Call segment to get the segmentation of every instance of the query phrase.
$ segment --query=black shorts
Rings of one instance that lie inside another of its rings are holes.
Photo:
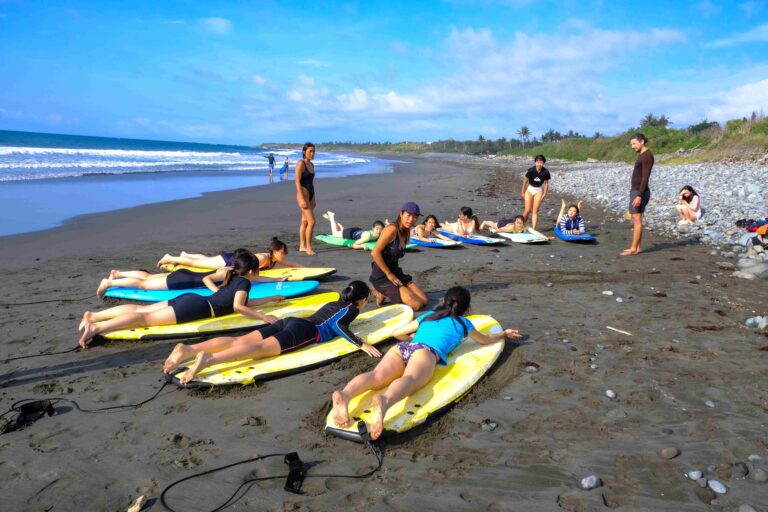
[[[344,228],[342,232],[342,238],[356,240],[360,239],[363,232],[362,228],[356,227],[350,227],[348,228]]]
[[[257,329],[263,339],[270,337],[275,337],[280,345],[281,354],[310,344],[315,343],[319,340],[319,334],[315,325],[308,320],[301,318],[290,317],[280,320],[270,325]]]
[[[394,284],[385,277],[377,279],[371,279],[371,283],[376,291],[377,291],[386,297],[391,304],[401,304],[402,300],[400,294],[400,288]],[[402,282],[403,286],[406,286],[413,281],[411,276],[403,273],[395,273],[396,277]]]
[[[651,195],[650,189],[646,187],[646,191],[642,194],[641,199],[641,205],[637,208],[632,207],[632,203],[639,194],[639,190],[634,190],[630,192],[629,206],[628,210],[630,214],[643,214],[647,205],[649,202]]]
[[[209,274],[208,272],[196,272],[186,269],[182,269],[171,272],[166,278],[167,290],[177,290],[203,287],[202,278]]]
[[[199,295],[191,293],[187,293],[168,301],[168,305],[173,309],[176,319],[177,324],[210,318],[212,317],[212,313],[210,305],[206,299]]]

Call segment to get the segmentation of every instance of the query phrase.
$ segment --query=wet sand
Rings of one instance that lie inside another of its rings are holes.
[[[384,468],[370,479],[307,478],[303,497],[284,492],[282,479],[255,484],[230,510],[529,510],[735,510],[744,503],[763,511],[768,500],[768,484],[754,481],[755,464],[747,478],[739,478],[730,465],[753,454],[764,457],[755,466],[768,469],[766,358],[768,335],[743,326],[747,317],[765,313],[768,289],[730,276],[704,246],[646,234],[642,256],[621,259],[616,255],[629,244],[630,226],[586,205],[583,213],[600,244],[585,246],[556,241],[538,246],[467,247],[455,250],[425,249],[407,254],[402,264],[435,303],[450,286],[461,283],[473,292],[473,311],[488,314],[529,336],[522,345],[509,344],[496,368],[454,409],[426,427],[383,442]],[[250,456],[293,451],[314,464],[308,474],[366,472],[375,462],[364,446],[324,436],[322,429],[331,391],[376,362],[362,352],[326,367],[252,386],[199,393],[167,387],[158,398],[139,409],[105,414],[84,414],[60,404],[59,414],[0,438],[0,493],[8,510],[125,510],[138,495],[147,495],[152,510],[160,510],[159,491],[176,479]],[[370,254],[316,244],[317,258],[296,254],[298,217],[292,181],[78,218],[55,230],[0,239],[0,275],[8,285],[2,301],[2,358],[75,347],[77,322],[84,310],[105,307],[94,295],[100,279],[112,269],[151,268],[162,253],[183,250],[213,253],[241,246],[263,248],[274,235],[289,243],[290,257],[306,265],[338,267],[338,274],[322,284],[320,291],[340,290],[350,279],[368,279]],[[318,213],[333,209],[343,224],[365,226],[378,217],[394,218],[401,203],[414,199],[424,211],[453,221],[460,206],[471,206],[482,219],[513,215],[523,210],[519,193],[521,168],[489,162],[409,157],[410,163],[396,166],[396,173],[317,181]],[[7,362],[2,367],[0,394],[4,407],[21,398],[59,396],[77,400],[83,408],[135,403],[151,396],[160,386],[161,366],[174,341],[100,344],[84,352]],[[245,478],[286,473],[281,457],[230,470],[176,487],[167,498],[176,510],[209,510],[224,502]],[[716,498],[681,475],[686,469],[704,469],[709,464],[717,465],[708,477],[725,483],[729,492]],[[547,226],[559,207],[559,197],[549,196],[543,209],[541,226]],[[579,489],[580,478],[596,473],[605,485],[589,492]],[[677,447],[682,455],[668,461],[658,453],[665,447]],[[491,432],[480,429],[485,418],[499,425]],[[316,233],[328,233],[327,221],[319,217]],[[527,361],[541,366],[535,374],[524,371]],[[74,299],[17,306],[6,305],[54,299]],[[629,332],[631,337],[607,329],[608,325]],[[615,400],[605,397],[606,388],[617,392]]]

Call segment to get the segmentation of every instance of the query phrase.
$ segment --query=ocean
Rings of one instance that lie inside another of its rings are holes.
[[[295,166],[301,151],[268,149],[244,146],[49,134],[0,130],[0,237],[52,228],[76,216],[198,196],[206,192],[261,186],[292,179]],[[392,172],[392,162],[375,158],[322,152],[321,146],[314,161],[317,179],[371,173]],[[275,174],[270,179],[267,156],[271,152],[276,158]],[[278,173],[287,157],[289,163],[286,174]]]

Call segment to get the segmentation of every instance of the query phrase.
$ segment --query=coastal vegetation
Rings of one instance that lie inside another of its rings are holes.
[[[523,126],[515,132],[517,137],[493,139],[480,135],[474,140],[450,139],[426,142],[407,141],[399,142],[372,142],[358,143],[338,141],[325,141],[320,144],[325,150],[338,151],[408,153],[423,153],[428,152],[485,155],[509,155],[532,156],[539,153],[545,154],[548,158],[558,158],[576,161],[596,160],[603,161],[632,161],[635,155],[627,150],[627,141],[633,132],[642,131],[651,141],[650,145],[659,159],[669,163],[684,163],[733,159],[760,159],[768,152],[768,118],[761,112],[753,112],[751,116],[730,120],[723,124],[705,119],[700,122],[684,128],[670,128],[671,120],[664,115],[658,116],[650,112],[641,119],[639,125],[611,137],[598,132],[590,136],[571,130],[562,133],[551,128],[536,138],[527,126]],[[278,148],[294,148],[296,144],[278,144],[264,143],[263,147]]]

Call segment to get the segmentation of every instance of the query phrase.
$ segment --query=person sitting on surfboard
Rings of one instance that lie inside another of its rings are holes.
[[[463,237],[469,237],[481,229],[479,219],[474,215],[471,208],[465,206],[460,208],[460,213],[455,224],[447,221],[443,223],[443,229],[450,232],[454,233]]]
[[[498,221],[485,220],[480,224],[481,229],[487,228],[492,232],[509,233],[518,234],[527,232],[543,238],[549,238],[536,230],[532,227],[525,227],[525,218],[521,215],[517,215],[512,219],[507,219],[503,218]]]
[[[469,309],[471,300],[470,291],[458,285],[448,290],[441,304],[432,311],[422,315],[406,325],[395,330],[393,336],[402,341],[391,348],[374,370],[356,376],[341,390],[332,393],[333,419],[337,426],[344,428],[350,424],[348,406],[349,400],[369,390],[381,390],[372,399],[373,406],[372,423],[368,429],[374,441],[382,434],[384,418],[389,407],[423,387],[431,379],[437,364],[445,365],[449,353],[459,346],[463,338],[468,336],[474,341],[482,345],[493,343],[505,338],[514,340],[523,338],[517,330],[507,329],[499,333],[486,335],[474,329],[473,324],[463,316]]]
[[[215,256],[209,256],[202,254],[193,254],[182,251],[179,256],[173,256],[169,254],[165,254],[157,263],[157,267],[167,264],[181,265],[198,268],[211,269],[216,269],[230,266],[235,255],[235,252],[223,252]],[[268,247],[267,252],[259,253],[254,253],[258,259],[259,265],[259,270],[265,270],[273,268],[278,263],[287,267],[298,268],[302,268],[302,265],[286,260],[285,257],[288,253],[288,249],[286,244],[275,237],[273,237]]]
[[[179,379],[182,384],[187,384],[202,370],[213,365],[244,360],[256,360],[274,356],[316,343],[322,343],[340,336],[373,357],[381,357],[381,353],[378,349],[362,340],[351,331],[350,325],[368,301],[370,294],[368,286],[363,281],[354,281],[340,293],[340,300],[328,303],[308,318],[287,317],[245,335],[236,337],[218,337],[193,345],[177,344],[171,354],[164,363],[163,372],[170,373],[184,361],[194,357],[194,361]]]
[[[258,261],[252,253],[246,251],[237,254],[222,283],[218,286],[213,282],[213,273],[203,278],[204,285],[215,293],[207,298],[193,293],[186,293],[168,301],[164,301],[145,306],[133,305],[122,305],[98,312],[85,312],[79,326],[83,333],[79,341],[80,347],[85,348],[92,338],[97,335],[122,329],[166,325],[172,325],[236,313],[270,323],[277,321],[277,317],[263,314],[248,307],[249,301],[248,296],[251,289],[251,283],[258,275]],[[277,295],[249,302],[253,307],[271,302],[284,300],[284,296]]]
[[[344,228],[341,224],[336,221],[335,212],[328,211],[321,216],[330,221],[332,236],[346,239],[355,240],[354,244],[350,247],[357,249],[367,250],[364,244],[368,242],[377,241],[386,224],[379,220],[374,221],[371,229],[367,230],[357,227],[352,227]]]
[[[586,234],[585,220],[580,215],[581,200],[578,204],[572,204],[568,206],[567,214],[565,212],[566,204],[564,200],[562,200],[561,207],[558,217],[559,220],[557,226],[564,235],[581,235]]]
[[[434,242],[439,239],[456,243],[448,237],[441,234],[436,230],[441,227],[435,215],[428,215],[425,219],[423,224],[418,225],[412,229],[411,236],[425,242]]]

